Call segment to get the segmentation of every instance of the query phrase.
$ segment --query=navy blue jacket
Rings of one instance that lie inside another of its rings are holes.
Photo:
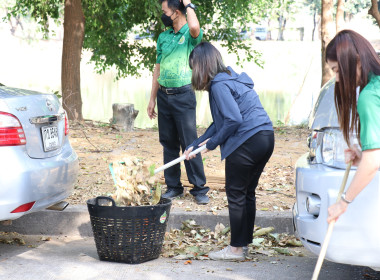
[[[261,104],[259,97],[253,88],[253,80],[245,73],[238,74],[228,67],[231,75],[225,72],[217,74],[211,83],[209,94],[209,101],[213,122],[202,136],[195,140],[189,147],[193,146],[194,151],[200,143],[210,138],[206,145],[208,150],[214,150],[219,144],[221,149],[221,156],[222,160],[228,156],[248,139],[258,132],[264,130],[273,130],[272,122]]]

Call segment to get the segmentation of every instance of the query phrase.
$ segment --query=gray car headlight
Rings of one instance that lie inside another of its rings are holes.
[[[322,147],[322,156],[323,164],[334,167],[343,168],[344,170],[345,166],[344,150],[348,148],[348,147],[344,139],[341,131],[337,129],[326,129],[323,134]],[[351,137],[350,140],[352,144],[358,144],[356,137]]]

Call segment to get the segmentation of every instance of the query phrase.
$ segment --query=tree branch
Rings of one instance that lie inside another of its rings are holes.
[[[372,5],[368,12],[368,14],[369,14],[374,17],[379,27],[380,27],[380,16],[379,9],[378,5],[377,0],[371,0]]]

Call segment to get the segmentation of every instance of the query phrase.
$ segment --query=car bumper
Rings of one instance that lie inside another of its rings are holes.
[[[349,206],[344,214],[336,222],[326,254],[326,259],[334,262],[375,267],[380,267],[380,171],[370,183],[357,197]],[[293,208],[293,220],[296,233],[305,247],[313,253],[318,255],[328,227],[327,218],[327,210],[330,205],[335,203],[344,174],[344,170],[328,167],[321,164],[310,164],[305,153],[296,163],[296,202]],[[320,212],[318,216],[310,215],[306,208],[306,199],[311,193],[320,197]],[[351,170],[347,183],[346,188],[347,189],[356,171]]]
[[[12,147],[12,149],[0,148],[0,157],[2,160],[0,164],[0,220],[11,220],[16,219],[25,214],[37,211],[42,210],[66,198],[70,195],[77,180],[78,169],[78,156],[68,143],[62,148],[62,152],[57,156],[44,159],[35,159],[25,156],[25,147],[22,146]],[[28,212],[12,213],[18,206],[35,201],[33,206]]]

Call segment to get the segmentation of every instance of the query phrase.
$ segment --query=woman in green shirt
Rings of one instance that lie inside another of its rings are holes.
[[[336,76],[335,93],[335,104],[341,129],[345,140],[349,147],[345,152],[345,160],[347,164],[351,160],[354,166],[358,166],[356,173],[350,185],[340,201],[329,207],[328,223],[335,220],[346,211],[349,203],[353,201],[356,197],[371,181],[374,178],[380,167],[380,59],[371,45],[366,39],[359,34],[351,30],[343,30],[336,35],[326,48],[326,60]],[[351,145],[350,140],[350,134],[354,132],[358,132],[358,138],[361,149],[357,146]]]

